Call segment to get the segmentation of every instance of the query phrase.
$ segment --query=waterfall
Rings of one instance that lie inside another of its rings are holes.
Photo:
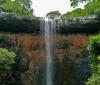
[[[46,58],[46,85],[53,85],[53,41],[51,41],[50,37],[51,37],[56,34],[56,32],[58,25],[57,27],[57,22],[56,21],[51,19],[46,18],[42,20],[41,23],[42,34],[44,34],[45,40],[45,44]]]
[[[53,79],[52,81],[53,77],[53,65],[52,58],[53,56],[51,51],[52,49],[52,44],[50,40],[50,35],[52,34],[52,30],[51,26],[52,28],[52,23],[47,19],[45,19],[45,42],[46,56],[46,66],[47,64],[46,71],[46,78],[47,76],[46,81],[46,85],[53,85]]]

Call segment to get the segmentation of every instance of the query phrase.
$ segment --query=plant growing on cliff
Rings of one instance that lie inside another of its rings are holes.
[[[96,36],[90,38],[91,42],[89,46],[89,50],[92,57],[91,56],[92,60],[92,65],[91,66],[93,71],[92,75],[88,80],[88,82],[86,82],[86,85],[99,85],[100,83],[100,34]]]
[[[5,83],[8,78],[9,78],[12,71],[12,65],[16,62],[14,61],[15,59],[16,54],[14,52],[10,52],[6,49],[4,48],[0,48],[0,84],[5,85],[4,83]]]
[[[16,54],[13,52],[8,52],[8,50],[4,48],[0,48],[0,69],[3,70],[7,71],[11,70],[11,65],[15,63],[14,61]]]

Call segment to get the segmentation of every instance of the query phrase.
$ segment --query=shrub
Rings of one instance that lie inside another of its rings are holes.
[[[40,22],[37,18],[26,17],[22,16],[24,17],[20,16],[16,16],[6,15],[2,15],[4,16],[0,16],[0,31],[8,32],[21,33],[38,33],[40,29],[39,30],[40,26],[40,24],[39,26]]]
[[[91,66],[93,71],[92,75],[88,80],[88,82],[86,82],[86,85],[99,85],[100,83],[100,34],[96,36],[92,36],[90,39],[91,42],[89,46],[89,50],[92,57],[91,56],[92,60],[92,65]]]
[[[88,80],[88,82],[86,82],[86,85],[99,85],[100,83],[100,75],[96,74],[92,75]]]
[[[12,74],[12,65],[16,62],[14,61],[15,59],[16,54],[14,52],[10,52],[6,49],[4,48],[0,48],[0,85],[8,85],[7,81],[8,83],[8,79],[10,79]]]
[[[11,69],[11,64],[12,66],[15,62],[14,61],[16,54],[13,52],[8,52],[8,50],[4,48],[0,48],[0,70],[6,71],[10,71]]]

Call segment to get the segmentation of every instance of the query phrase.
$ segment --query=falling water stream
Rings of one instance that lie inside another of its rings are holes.
[[[43,19],[41,24],[42,30],[42,34],[44,34],[45,38],[45,44],[46,58],[46,85],[53,85],[53,66],[54,68],[53,63],[53,41],[50,40],[50,37],[56,34],[56,32],[57,28],[56,30],[57,25],[56,21],[51,19],[46,18],[44,19]],[[43,22],[44,20],[44,24]]]
[[[58,34],[59,29],[60,25],[59,21],[46,18],[42,18],[41,21],[41,26],[40,24],[42,34],[44,37],[45,44],[45,48],[43,49],[45,49],[46,59],[46,74],[45,81],[43,81],[43,85],[54,85],[55,83],[54,79],[55,81],[54,76],[55,78],[54,70],[52,70],[56,67],[54,67],[55,65],[54,64],[55,60],[54,62],[54,54],[55,56],[54,51],[55,46],[54,45],[55,43],[53,39],[55,36],[56,35]]]
[[[51,51],[52,49],[52,44],[50,40],[50,34],[52,34],[52,27],[51,29],[52,25],[51,27],[51,21],[47,19],[45,19],[45,42],[46,56],[47,56],[46,59],[46,67],[47,65],[46,70],[46,85],[53,85],[53,79],[52,81],[53,77],[53,71],[52,73],[53,69],[53,65],[52,58],[53,56]]]
[[[45,24],[45,45],[47,60],[46,58],[46,63],[47,67],[46,72],[47,79],[46,80],[46,85],[53,85],[52,76],[53,76],[52,73],[53,73],[52,70],[53,66],[52,63],[53,65],[52,60],[51,46],[51,42],[49,38],[50,38],[51,31],[50,30],[49,21],[50,20],[46,19]]]

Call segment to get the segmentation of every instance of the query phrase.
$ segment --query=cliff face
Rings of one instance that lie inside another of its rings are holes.
[[[92,15],[93,16],[91,16],[77,17],[77,18],[70,20],[65,20],[61,26],[60,32],[63,34],[68,34],[79,33],[83,34],[81,33],[86,34],[94,34],[99,32],[100,28],[99,29],[100,25],[100,17]]]
[[[19,80],[22,84],[27,85],[45,85],[46,75],[46,56],[44,48],[45,44],[44,41],[44,37],[40,35],[36,36],[28,35],[16,34],[12,34],[8,35],[4,33],[5,34],[0,34],[0,46],[3,47],[8,48],[8,49],[13,51],[16,52],[17,56],[16,57],[16,63],[14,67],[14,74],[13,74],[16,84]],[[84,35],[80,35],[76,34],[78,35],[58,36],[54,36],[50,38],[54,43],[54,48],[53,50],[54,54],[54,58],[53,62],[54,66],[54,85],[79,85],[85,81],[88,76],[89,70],[87,64],[88,66],[88,61],[86,61],[88,56],[87,46],[89,41],[88,42],[88,37]],[[84,75],[86,75],[85,77],[81,77]],[[82,69],[86,69],[85,71]],[[85,74],[80,74],[83,73]],[[84,63],[85,61],[85,65]],[[81,81],[82,80],[84,81]]]

